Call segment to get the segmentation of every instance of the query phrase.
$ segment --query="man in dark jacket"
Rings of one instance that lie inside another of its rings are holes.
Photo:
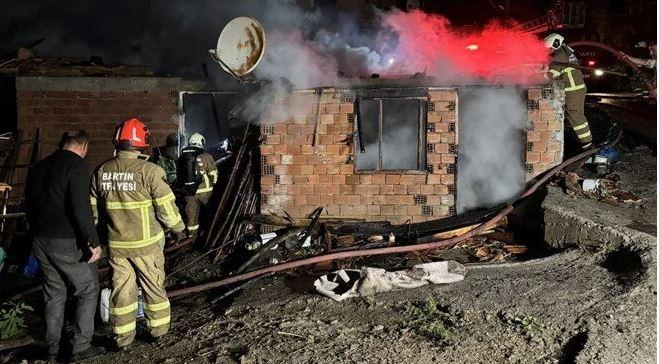
[[[73,350],[73,360],[82,360],[102,353],[105,350],[90,345],[94,329],[94,317],[97,305],[99,287],[95,262],[100,258],[102,252],[93,219],[89,193],[90,173],[83,159],[87,152],[89,137],[84,131],[63,134],[60,144],[60,149],[31,168],[28,173],[26,184],[26,210],[30,233],[33,238],[33,249],[43,273],[43,286],[45,305],[46,333],[46,343],[48,347],[48,360],[55,360],[58,355],[60,338],[63,325],[67,295],[67,286],[71,286],[77,305],[75,315]]]

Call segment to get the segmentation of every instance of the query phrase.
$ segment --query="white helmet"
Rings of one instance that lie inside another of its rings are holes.
[[[189,145],[201,148],[203,148],[205,143],[205,139],[204,136],[198,133],[194,133],[189,137],[188,142]]]
[[[556,50],[560,48],[563,45],[564,41],[564,37],[559,34],[555,33],[553,33],[549,35],[544,39],[544,42],[547,48],[551,48],[552,50]]]

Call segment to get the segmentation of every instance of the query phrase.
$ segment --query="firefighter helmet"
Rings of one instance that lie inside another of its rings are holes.
[[[203,148],[205,143],[205,139],[204,136],[199,133],[194,133],[189,137],[188,144],[196,147]]]
[[[120,146],[132,148],[144,148],[149,146],[150,133],[144,123],[140,120],[136,118],[130,118],[117,126],[114,137],[113,142],[116,146]]]
[[[551,48],[554,51],[558,49],[563,45],[564,41],[564,37],[559,34],[555,33],[553,33],[549,35],[544,39],[544,42],[547,48]]]

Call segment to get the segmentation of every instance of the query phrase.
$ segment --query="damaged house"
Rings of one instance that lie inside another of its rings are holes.
[[[377,79],[351,88],[326,88],[296,91],[278,98],[261,116],[260,129],[264,138],[261,147],[261,210],[265,213],[287,213],[294,217],[305,217],[318,207],[323,207],[326,216],[365,219],[369,221],[388,221],[398,224],[431,220],[451,216],[471,208],[491,206],[514,198],[524,190],[525,182],[561,162],[563,157],[563,93],[550,85],[520,87],[474,86],[468,87],[420,86],[423,82]]]

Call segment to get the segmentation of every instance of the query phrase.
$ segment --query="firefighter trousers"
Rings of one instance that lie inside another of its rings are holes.
[[[593,141],[588,122],[584,114],[584,107],[587,90],[584,88],[579,90],[566,92],[566,106],[565,115],[567,122],[572,129],[583,148],[587,148],[591,146]]]
[[[152,337],[160,337],[168,332],[170,324],[170,305],[164,285],[165,280],[164,261],[164,254],[160,252],[155,254],[137,257],[120,258],[116,257],[110,257],[109,262],[113,270],[110,316],[110,322],[116,337],[117,346],[122,347],[132,344],[136,333],[136,318],[138,306],[137,297],[137,283],[141,288],[144,301],[144,310],[147,326]]]
[[[185,196],[185,204],[186,226],[189,235],[191,236],[196,234],[199,228],[199,218],[201,209],[207,205],[210,199],[212,192],[206,192],[190,196]]]

